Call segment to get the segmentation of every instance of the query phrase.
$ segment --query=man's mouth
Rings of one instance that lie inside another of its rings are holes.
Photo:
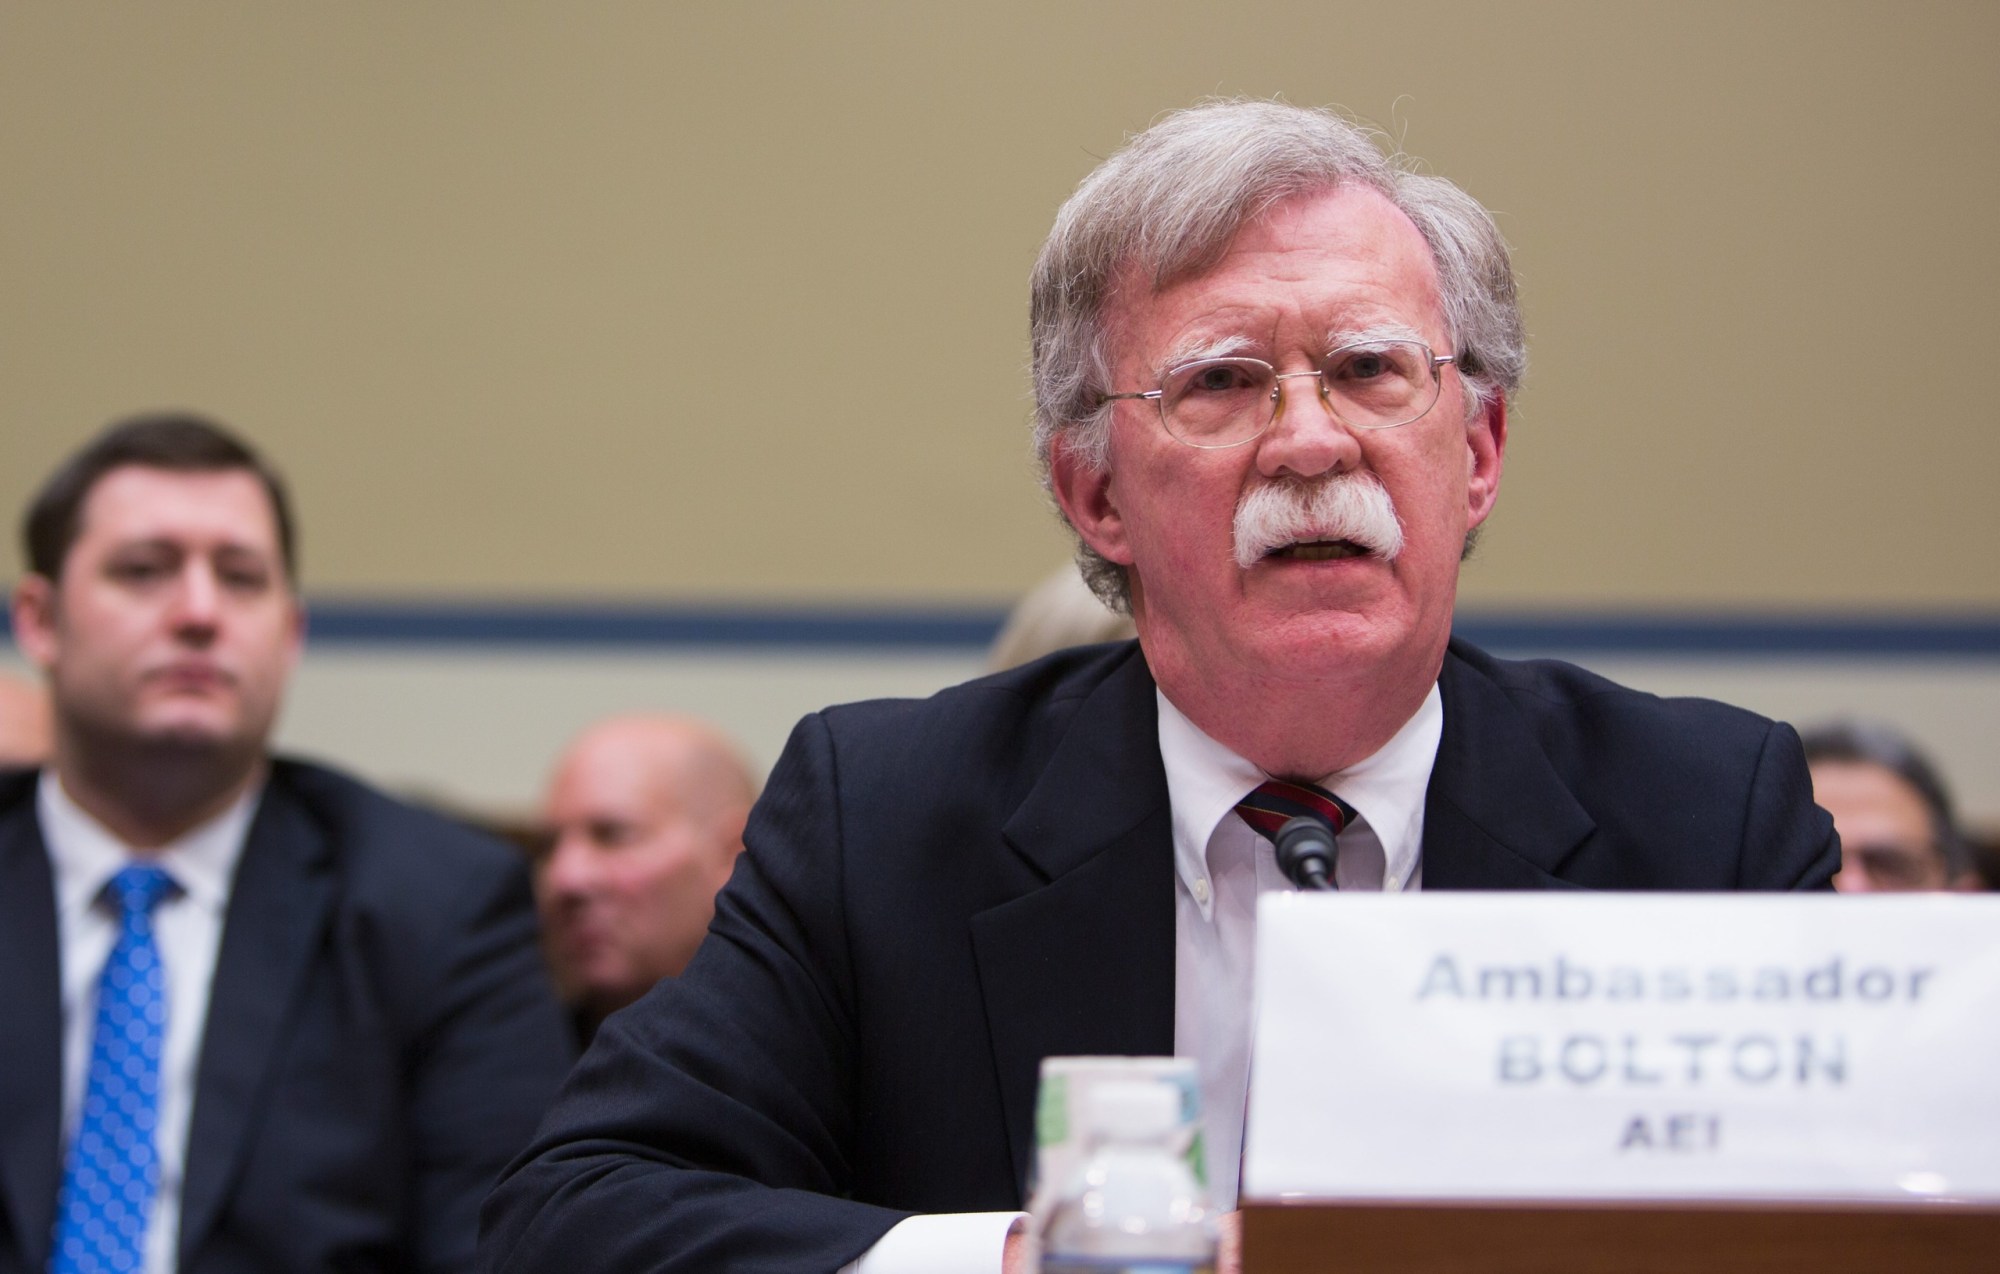
[[[1404,538],[1391,499],[1379,480],[1365,470],[1325,475],[1308,482],[1279,480],[1257,483],[1240,495],[1231,528],[1233,556],[1238,569],[1249,570],[1260,562],[1326,563],[1358,558],[1379,563],[1393,562],[1400,554]]]
[[[173,690],[213,691],[226,688],[233,680],[223,669],[211,664],[195,662],[186,662],[167,665],[152,671],[149,680]]]
[[[1367,556],[1371,550],[1350,540],[1341,539],[1297,542],[1279,547],[1268,553],[1266,557],[1302,561],[1324,561]]]

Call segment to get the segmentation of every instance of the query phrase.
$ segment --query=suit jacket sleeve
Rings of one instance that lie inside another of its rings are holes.
[[[532,1147],[510,1170],[487,1203],[483,1256],[501,1271],[606,1269],[624,1271],[798,1270],[826,1274],[864,1251],[907,1213],[851,1200],[848,1148],[854,1120],[850,1097],[857,1047],[843,889],[843,846],[832,741],[822,718],[810,717],[796,729],[746,832],[747,849],[721,898],[710,934],[684,976],[663,982],[638,1004],[608,1020],[565,1087]]]
[[[465,884],[467,907],[440,958],[440,975],[418,1035],[414,1038],[406,1110],[411,1139],[414,1265],[421,1270],[466,1270],[474,1266],[479,1206],[509,1159],[525,1144],[575,1054],[552,998],[536,937],[535,915],[526,872],[512,862],[505,873]]]
[[[1803,890],[1831,888],[1831,878],[1840,868],[1841,846],[1829,815],[1813,803],[1811,780],[1799,737],[1790,725],[1775,721],[1765,739],[1745,806],[1742,843],[1746,848],[1737,887],[1746,890]]]

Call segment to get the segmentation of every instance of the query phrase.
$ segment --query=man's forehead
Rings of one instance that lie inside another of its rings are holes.
[[[639,825],[649,820],[652,812],[642,793],[629,786],[612,781],[600,774],[573,773],[559,777],[549,790],[545,805],[545,816],[553,826],[568,828]]]
[[[1444,318],[1434,254],[1414,223],[1384,195],[1366,187],[1344,187],[1291,197],[1244,221],[1217,258],[1180,275],[1157,279],[1140,260],[1128,261],[1116,274],[1101,314],[1112,348],[1130,350],[1132,339],[1148,345],[1194,346],[1234,336],[1264,339],[1286,320],[1288,307],[1300,307],[1312,332],[1336,342],[1392,328],[1430,338],[1415,329],[1436,327]]]
[[[579,740],[560,764],[550,793],[550,804],[612,812],[625,819],[654,816],[671,808],[677,802],[670,768],[661,766],[658,758],[626,734],[604,731]]]
[[[1918,788],[1893,768],[1871,760],[1823,759],[1811,762],[1809,769],[1816,792],[1928,809],[1928,804]]]
[[[251,471],[237,469],[184,471],[128,464],[107,472],[93,484],[79,508],[78,542],[106,536],[119,540],[193,540],[275,554],[279,551],[276,513],[262,483]]]

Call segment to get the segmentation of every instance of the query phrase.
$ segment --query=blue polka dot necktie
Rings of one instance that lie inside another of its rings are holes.
[[[166,1015],[165,983],[151,921],[154,907],[176,885],[156,864],[134,863],[121,870],[107,883],[106,894],[120,911],[120,932],[99,980],[93,1041],[76,1134],[68,1155],[58,1203],[50,1272],[56,1274],[131,1274],[143,1266],[146,1227],[158,1177],[155,1137],[159,1100],[159,1076]]]

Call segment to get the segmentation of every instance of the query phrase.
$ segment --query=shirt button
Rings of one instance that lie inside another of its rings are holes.
[[[1204,905],[1209,901],[1210,893],[1209,883],[1206,878],[1199,878],[1194,882],[1192,890],[1195,900],[1199,903]]]

